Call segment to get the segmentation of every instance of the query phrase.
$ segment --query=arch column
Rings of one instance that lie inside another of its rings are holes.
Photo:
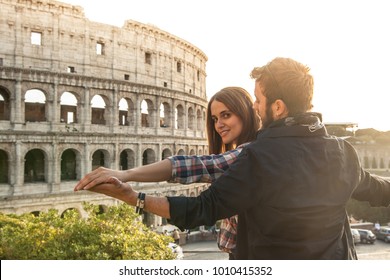
[[[11,121],[14,125],[23,124],[24,122],[24,108],[22,108],[22,100],[24,100],[24,98],[22,95],[22,83],[18,78],[15,83],[15,87],[14,91],[15,93],[14,97],[11,94],[10,100],[11,104],[14,104],[11,111]],[[12,98],[14,98],[15,102],[12,102]]]
[[[80,120],[77,121],[81,124],[82,124],[83,128],[83,131],[86,132],[90,130],[91,122],[91,110],[90,93],[90,89],[87,87],[85,87],[84,96],[84,100],[82,105],[81,103],[81,113]]]
[[[157,136],[160,128],[160,109],[161,97],[159,96],[157,96],[155,103],[156,112],[154,120],[155,126],[155,132]]]
[[[11,183],[14,189],[13,188],[13,193],[17,195],[18,194],[23,192],[22,187],[24,183],[24,157],[22,154],[22,145],[21,141],[16,141],[15,144],[15,150],[16,154],[15,161],[15,165],[14,178]]]
[[[54,143],[52,145],[52,152],[51,150],[52,155],[49,159],[48,170],[47,170],[50,175],[49,177],[48,175],[48,182],[51,186],[51,192],[55,193],[59,191],[59,188],[61,180],[61,170],[60,165],[61,161],[61,157],[57,157],[58,148],[58,144]]]
[[[136,152],[136,161],[135,166],[137,167],[142,166],[142,157],[143,159],[142,150],[142,144],[140,143],[141,144],[136,144],[137,147]]]
[[[56,78],[55,81],[52,86],[52,100],[51,115],[49,119],[52,128],[54,128],[56,124],[60,123],[60,101],[58,97],[58,83]]]
[[[89,143],[85,143],[84,146],[84,158],[81,159],[81,165],[80,169],[82,173],[81,176],[81,178],[85,176],[86,174],[92,170],[92,158],[90,154],[90,145]]]
[[[112,100],[111,113],[110,130],[113,134],[116,131],[119,125],[119,104],[118,97],[119,91],[117,87],[115,87],[113,91],[113,96]]]
[[[141,102],[139,96],[140,95],[136,95],[136,101],[134,105],[135,108],[134,109],[136,113],[135,118],[134,129],[136,134],[137,134],[139,130],[142,125],[141,120]]]

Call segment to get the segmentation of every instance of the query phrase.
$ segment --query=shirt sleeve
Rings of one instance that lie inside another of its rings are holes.
[[[174,156],[167,158],[171,161],[172,167],[172,177],[168,182],[174,183],[189,184],[199,182],[203,182],[210,183],[214,181],[222,175],[236,159],[246,144],[243,144],[233,150],[220,154],[197,156]]]
[[[256,177],[261,175],[256,172],[257,164],[247,164],[254,162],[253,153],[248,153],[245,148],[226,172],[208,188],[202,192],[198,197],[172,197],[168,196],[170,215],[169,222],[181,228],[193,228],[200,225],[212,225],[218,220],[232,216],[245,211],[249,208],[258,203],[258,191],[261,187],[260,180]]]

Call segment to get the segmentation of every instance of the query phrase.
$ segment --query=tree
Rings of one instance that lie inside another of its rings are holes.
[[[55,209],[36,216],[29,214],[17,215],[0,213],[0,259],[35,259],[44,260],[48,259],[67,260],[117,260],[121,259],[138,260],[163,260],[176,258],[167,244],[173,241],[171,237],[158,234],[152,231],[143,224],[133,208],[125,204],[109,207],[106,213],[99,214],[98,206],[85,203],[84,208],[88,214],[88,218],[82,219],[76,210],[67,211],[62,218]]]

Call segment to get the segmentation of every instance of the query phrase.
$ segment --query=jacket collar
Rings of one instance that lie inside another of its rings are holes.
[[[289,117],[275,121],[266,128],[260,130],[258,134],[258,138],[263,138],[286,137],[292,136],[299,137],[326,136],[329,135],[328,134],[324,124],[322,122],[322,115],[319,113],[309,112],[301,114],[295,116]]]

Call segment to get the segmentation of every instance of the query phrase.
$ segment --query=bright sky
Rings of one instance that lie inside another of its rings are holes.
[[[82,6],[88,19],[121,27],[126,19],[132,19],[143,23],[152,24],[193,44],[202,50],[209,58],[206,67],[207,76],[206,85],[207,95],[211,96],[220,89],[227,86],[240,86],[252,93],[254,89],[254,81],[248,77],[254,66],[262,66],[277,56],[290,57],[309,66],[315,79],[314,110],[322,113],[325,122],[357,122],[360,128],[373,128],[384,131],[390,130],[390,41],[389,37],[390,19],[387,0],[326,0],[199,0],[195,1],[181,0],[113,0],[107,1],[85,0],[61,0],[67,3]]]

